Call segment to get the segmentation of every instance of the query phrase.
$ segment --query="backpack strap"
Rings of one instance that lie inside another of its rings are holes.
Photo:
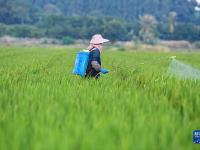
[[[96,50],[100,50],[97,48],[93,47],[90,51],[90,52]]]

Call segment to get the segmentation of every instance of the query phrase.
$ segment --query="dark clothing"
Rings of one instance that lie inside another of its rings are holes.
[[[96,79],[100,77],[100,71],[96,69],[92,66],[92,62],[96,61],[100,66],[101,64],[100,52],[99,49],[95,48],[93,49],[92,50],[89,55],[89,59],[87,68],[86,73],[86,77],[92,77],[96,78]]]

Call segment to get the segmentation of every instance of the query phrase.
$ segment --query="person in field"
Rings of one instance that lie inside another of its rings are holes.
[[[89,56],[89,60],[86,72],[86,77],[89,78],[91,77],[97,79],[100,77],[100,72],[104,74],[107,74],[109,71],[103,68],[102,69],[101,62],[101,57],[100,57],[103,50],[103,44],[107,42],[109,42],[109,40],[108,39],[104,39],[101,34],[97,34],[93,36],[90,42],[90,44],[88,48],[88,49],[90,52]]]

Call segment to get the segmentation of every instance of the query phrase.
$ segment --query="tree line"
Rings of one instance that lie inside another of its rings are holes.
[[[41,37],[45,36],[48,37],[61,38],[68,36],[72,38],[87,39],[96,33],[100,33],[114,41],[117,40],[126,40],[139,39],[148,42],[156,41],[156,39],[185,40],[195,41],[200,40],[200,12],[194,9],[198,7],[196,0],[142,0],[95,0],[0,0],[0,36],[5,35],[5,34],[20,37]]]

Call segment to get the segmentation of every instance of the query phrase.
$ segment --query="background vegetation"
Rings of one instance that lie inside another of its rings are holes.
[[[178,40],[183,40],[196,41],[200,40],[200,11],[197,11],[199,6],[195,0],[141,0],[83,0],[0,0],[0,36],[5,35],[9,35],[19,37],[51,37],[61,39],[66,36],[77,39],[89,39],[94,33],[101,33],[105,36],[113,41],[118,40],[127,40],[138,39],[148,43],[156,43],[157,39]],[[154,27],[150,25],[154,23]],[[144,34],[142,37],[140,33]]]

